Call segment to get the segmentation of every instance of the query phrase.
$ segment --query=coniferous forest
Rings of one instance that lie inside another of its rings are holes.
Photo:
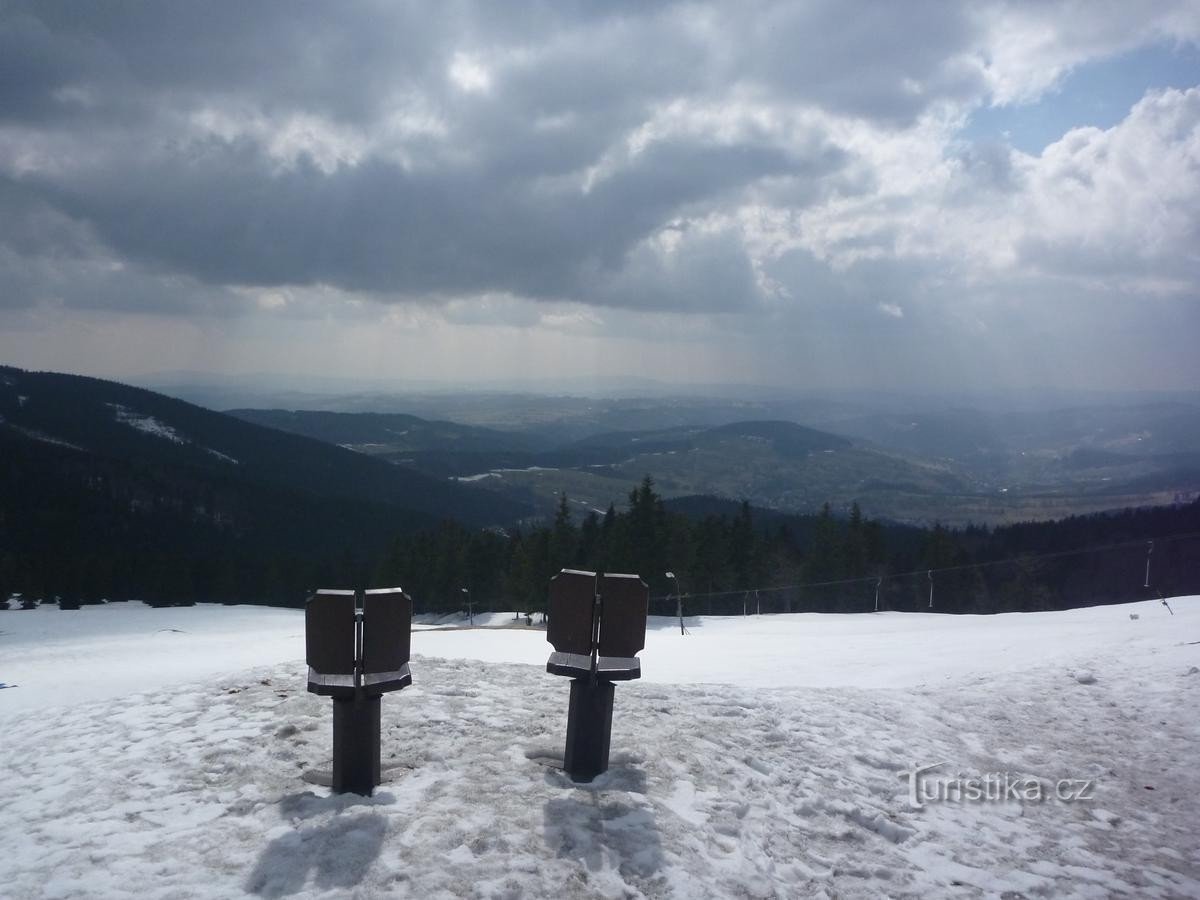
[[[817,611],[930,610],[962,614],[1046,610],[1200,592],[1200,503],[995,528],[921,529],[868,519],[853,505],[847,514],[785,515],[708,497],[663,501],[649,475],[629,495],[626,508],[578,513],[564,496],[551,523],[529,527],[480,529],[449,520],[422,525],[396,519],[386,508],[354,508],[331,501],[287,508],[290,498],[265,498],[284,505],[270,521],[295,520],[295,529],[283,535],[274,528],[230,527],[181,503],[157,503],[109,491],[91,495],[10,479],[6,484],[5,544],[0,553],[0,598],[12,592],[48,599],[58,596],[68,605],[130,598],[161,605],[213,602],[298,606],[317,587],[402,586],[413,596],[417,612],[455,612],[473,604],[475,610],[543,611],[549,578],[562,568],[639,573],[650,585],[653,614],[674,614],[680,592],[686,615]],[[1152,539],[1150,584],[1146,585],[1145,564]],[[24,490],[28,503],[14,503]]]
[[[1002,528],[926,529],[892,525],[864,518],[855,504],[847,516],[835,516],[827,506],[817,516],[783,516],[736,504],[697,498],[689,515],[678,511],[656,494],[649,475],[629,496],[627,509],[574,516],[567,498],[562,498],[552,525],[507,534],[470,532],[453,523],[397,538],[365,578],[374,585],[399,584],[411,592],[420,611],[450,611],[463,608],[462,588],[467,587],[478,609],[544,610],[548,579],[562,568],[639,573],[650,586],[653,614],[675,614],[677,593],[683,593],[685,614],[738,614],[754,612],[864,612],[879,609],[929,610],[931,579],[935,612],[974,613],[1060,609],[1200,591],[1200,505],[1124,512]],[[1155,539],[1149,589],[1144,585],[1148,541]],[[695,509],[722,507],[698,516]]]

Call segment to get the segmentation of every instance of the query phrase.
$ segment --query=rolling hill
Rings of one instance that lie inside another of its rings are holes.
[[[710,494],[789,512],[815,512],[825,501],[845,510],[855,500],[870,515],[913,524],[1003,523],[1185,501],[1200,491],[1200,442],[1195,405],[1186,398],[1046,410],[984,411],[963,407],[896,409],[806,406],[787,413],[781,404],[651,400],[483,397],[463,399],[448,394],[439,415],[464,414],[470,425],[405,414],[333,413],[244,409],[234,411],[240,417],[348,447],[444,481],[450,479],[535,506],[544,515],[564,492],[581,508],[620,507],[632,487],[648,472],[666,496]],[[414,409],[422,413],[439,407],[427,396]]]
[[[227,414],[245,421],[375,455],[393,454],[434,450],[458,452],[531,451],[543,449],[544,442],[526,434],[423,418],[401,413],[357,413],[272,409],[230,409]]]
[[[509,497],[478,491],[318,441],[255,425],[145,390],[91,378],[0,368],[0,594],[7,584],[33,585],[40,595],[141,597],[159,603],[177,598],[293,602],[315,584],[342,585],[361,582],[372,559],[399,533],[429,527],[447,517],[478,527],[509,524],[531,510]]]
[[[649,430],[602,431],[538,450],[538,437],[393,414],[358,414],[271,410],[236,410],[232,414],[326,440],[434,477],[452,480],[529,503],[545,514],[563,491],[581,507],[602,510],[611,503],[621,506],[629,490],[649,472],[666,496],[710,494],[737,500],[748,499],[760,507],[797,512],[813,512],[827,501],[846,507],[856,498],[878,513],[903,521],[909,497],[931,498],[970,493],[973,486],[950,466],[859,444],[840,436],[783,420],[750,420],[710,426],[679,425]]]
[[[0,433],[8,440],[24,440],[139,466],[186,471],[194,479],[219,481],[222,485],[256,485],[325,499],[381,503],[435,518],[447,517],[478,525],[506,524],[528,512],[522,506],[499,497],[485,495],[321,441],[254,424],[146,390],[97,379],[0,367]]]

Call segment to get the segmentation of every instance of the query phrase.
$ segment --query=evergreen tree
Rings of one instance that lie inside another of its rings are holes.
[[[600,518],[595,511],[590,511],[585,517],[580,527],[579,544],[575,562],[576,567],[589,571],[595,571],[601,569],[600,562],[602,539],[602,535]]]
[[[840,528],[833,516],[829,503],[824,503],[816,523],[810,548],[805,561],[805,581],[818,583],[840,579],[843,575],[843,541]]]
[[[845,577],[850,578],[857,578],[866,575],[868,565],[866,524],[859,505],[856,500],[852,505],[847,523],[844,556]]]
[[[550,537],[549,552],[549,566],[552,573],[556,573],[565,568],[569,568],[574,564],[579,542],[578,532],[572,524],[568,498],[564,490],[560,497]]]
[[[750,504],[743,499],[738,515],[733,521],[729,533],[729,556],[733,579],[733,587],[737,589],[748,589],[754,586],[754,575],[755,535]]]
[[[709,593],[726,588],[727,561],[730,555],[729,548],[729,538],[726,520],[722,517],[708,516],[696,526],[695,549],[695,562],[692,572],[692,592]]]

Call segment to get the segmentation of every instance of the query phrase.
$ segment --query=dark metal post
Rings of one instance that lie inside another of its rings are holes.
[[[683,617],[682,594],[680,588],[679,580],[676,574],[672,572],[666,572],[664,576],[675,582],[675,592],[677,599],[677,616],[679,621],[681,636],[686,634]]]
[[[365,697],[360,694],[356,698],[333,698],[333,753],[332,790],[336,793],[351,792],[369,797],[381,780],[381,700],[379,696]]]
[[[575,678],[571,682],[564,764],[564,769],[575,782],[589,782],[608,769],[612,718],[615,691],[613,683],[592,678]]]

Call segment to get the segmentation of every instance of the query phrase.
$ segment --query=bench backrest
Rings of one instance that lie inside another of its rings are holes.
[[[549,595],[549,622],[546,637],[558,654],[569,654],[570,659],[560,657],[552,662],[562,675],[579,669],[587,661],[579,659],[593,653],[619,667],[633,668],[636,654],[644,649],[648,609],[648,587],[636,574],[598,573],[565,569],[551,579]]]
[[[362,661],[364,673],[385,673],[398,670],[410,660],[411,637],[412,601],[400,588],[368,590],[364,593],[363,610]]]
[[[564,569],[551,579],[549,595],[549,621],[547,631],[547,639],[558,652],[587,655],[592,652],[594,635],[594,618],[597,583],[596,573],[576,570]]]
[[[408,666],[411,647],[412,600],[400,588],[366,590],[359,608],[356,592],[348,590],[318,590],[306,603],[306,658],[309,668],[309,689],[317,693],[339,696],[351,694],[364,687],[370,695],[399,689],[412,683]]]
[[[607,574],[601,575],[599,592],[602,599],[602,607],[598,651],[601,656],[631,658],[644,648],[648,611],[648,586],[635,574]]]
[[[318,673],[325,675],[354,675],[356,656],[356,605],[355,592],[347,590],[319,590],[307,601],[305,615],[306,653],[307,664]]]

